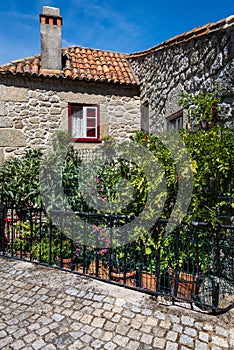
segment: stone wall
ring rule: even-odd
[[[218,83],[222,90],[220,93],[223,99],[221,113],[226,125],[230,126],[234,119],[234,67],[233,63],[234,53],[234,28],[233,26],[226,29],[218,30],[212,34],[208,34],[200,36],[194,39],[187,40],[186,42],[169,44],[159,49],[156,48],[147,53],[142,53],[130,55],[129,62],[141,85],[141,90],[140,94],[142,103],[148,102],[150,110],[150,132],[166,129],[166,118],[181,109],[176,103],[178,100],[178,94],[183,88],[189,93],[194,93],[202,89],[206,90],[213,89],[214,85]]]
[[[78,82],[65,81],[61,81],[57,79],[33,79],[14,76],[8,76],[8,79],[0,77],[0,159],[2,160],[13,155],[21,156],[27,149],[39,147],[46,151],[51,147],[52,137],[55,131],[59,129],[68,130],[68,103],[98,104],[100,108],[100,137],[111,135],[119,141],[127,138],[132,130],[140,128],[140,103],[138,95],[138,90],[126,87]],[[96,147],[98,143],[76,143],[75,148],[89,148]]]

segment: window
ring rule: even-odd
[[[141,131],[145,131],[143,132],[149,133],[149,105],[150,104],[146,103],[142,106],[141,107]]]
[[[169,117],[167,119],[167,130],[178,130],[183,128],[183,112],[182,110],[180,111],[175,113]]]
[[[98,106],[86,105],[70,104],[68,113],[69,119],[69,131],[72,136],[73,140],[89,142],[94,141],[99,141],[100,136],[99,119],[99,110]]]

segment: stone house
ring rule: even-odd
[[[74,46],[65,48],[61,48],[62,19],[59,9],[45,6],[40,18],[41,54],[10,62],[0,67],[0,159],[5,159],[12,155],[21,155],[26,150],[33,147],[39,147],[45,150],[51,146],[51,139],[54,131],[60,129],[69,130],[76,146],[80,148],[95,147],[106,137],[110,136],[120,141],[126,139],[133,130],[140,129],[153,133],[168,128],[186,127],[186,116],[176,102],[181,89],[191,92],[212,88],[218,81],[222,91],[222,112],[226,117],[226,125],[233,123],[234,111],[234,86],[233,82],[234,70],[234,39],[234,15],[216,23],[212,23],[183,34],[145,51],[132,54],[124,54]]]

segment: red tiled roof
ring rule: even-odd
[[[79,47],[69,47],[62,49],[63,59],[63,68],[61,71],[45,70],[41,68],[40,55],[30,57],[14,61],[11,62],[0,67],[0,74],[9,73],[16,75],[50,76],[51,77],[63,78],[91,81],[96,81],[116,83],[131,85],[136,85],[137,82],[130,67],[125,54],[92,49]]]
[[[136,85],[138,83],[130,67],[128,60],[130,58],[138,57],[170,47],[180,43],[186,42],[192,39],[230,27],[234,25],[234,16],[230,16],[217,22],[212,22],[206,25],[194,29],[190,31],[176,36],[162,43],[144,51],[133,53],[128,55],[120,53],[106,51],[95,49],[84,48],[76,46],[72,47],[68,47],[62,50],[63,60],[63,69],[60,71],[46,70],[41,68],[40,55],[33,56],[11,62],[0,67],[0,74],[29,75],[38,76],[42,76],[82,80],[88,81],[107,82],[131,85]]]
[[[130,54],[126,57],[131,58],[138,57],[164,49],[164,48],[173,46],[180,43],[187,42],[187,41],[207,34],[215,32],[219,30],[225,29],[228,27],[234,26],[234,15],[232,15],[228,17],[217,22],[212,22],[207,24],[203,26],[197,27],[196,28],[192,30],[176,36],[160,44],[148,49],[143,51]]]

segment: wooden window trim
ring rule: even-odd
[[[75,142],[86,142],[84,143],[90,142],[94,142],[98,143],[101,142],[100,137],[100,109],[99,105],[82,104],[78,103],[69,103],[68,106],[68,132],[72,135],[72,106],[77,106],[94,108],[94,106],[97,110],[97,128],[96,126],[97,137],[93,138],[94,137],[76,138],[71,137],[73,138],[70,139]]]

